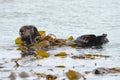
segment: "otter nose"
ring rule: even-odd
[[[103,37],[107,37],[107,34],[102,34]]]

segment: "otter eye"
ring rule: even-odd
[[[21,28],[20,32],[24,32]]]

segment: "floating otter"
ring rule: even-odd
[[[36,27],[32,25],[25,25],[21,27],[19,31],[21,38],[23,42],[23,45],[27,45],[33,43],[35,43],[35,39],[37,36],[41,36],[40,35]]]
[[[75,40],[74,41],[77,45],[79,47],[87,47],[98,46],[108,42],[108,39],[106,38],[107,36],[107,34],[103,34],[99,36],[97,36],[93,34],[89,34],[87,35],[83,35],[79,37]]]

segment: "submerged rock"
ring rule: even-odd
[[[25,78],[29,77],[29,74],[23,71],[24,72],[19,73],[19,75],[21,78]]]
[[[93,74],[97,75],[101,75],[106,74],[111,72],[106,68],[100,67],[101,68],[97,68],[92,71]]]
[[[10,77],[9,75],[10,80],[16,80],[17,76],[15,72],[11,72]]]

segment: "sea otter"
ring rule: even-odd
[[[74,41],[77,45],[79,47],[87,47],[98,46],[108,42],[107,35],[108,34],[104,34],[97,36],[93,34],[89,34],[87,35],[83,35],[79,37],[75,40]]]
[[[40,35],[36,27],[32,25],[25,25],[21,27],[19,31],[19,33],[23,42],[23,45],[27,45],[33,43],[35,43],[35,39],[37,36],[41,36]]]

